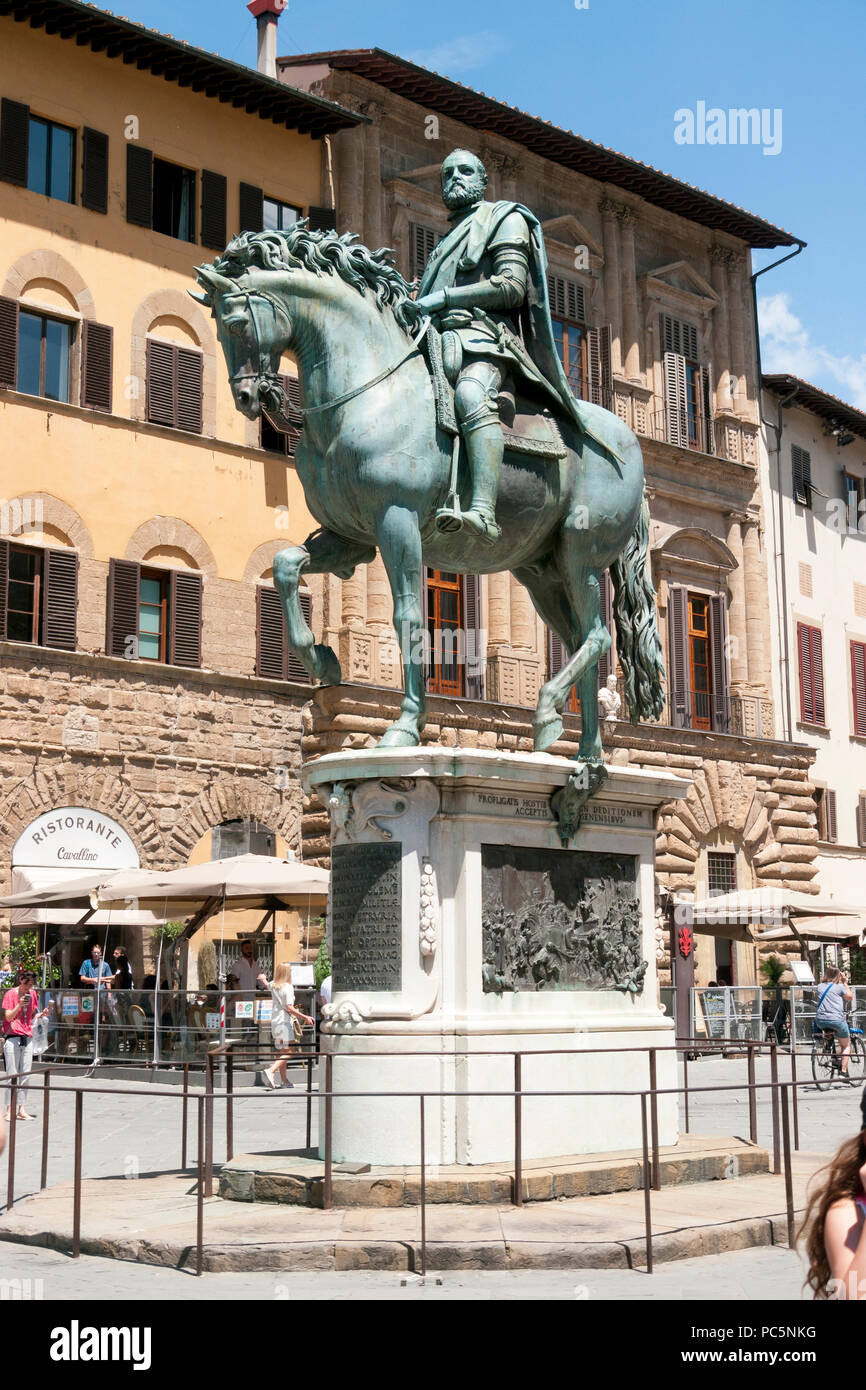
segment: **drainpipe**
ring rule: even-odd
[[[259,73],[277,81],[277,27],[279,16],[288,6],[288,0],[250,0],[247,7],[257,20],[257,69]]]
[[[796,249],[751,275],[753,317],[755,336],[758,382],[759,413],[762,424],[773,429],[776,437],[776,471],[778,506],[778,537],[774,517],[774,550],[781,560],[782,620],[779,624],[782,638],[782,655],[785,720],[784,734],[787,741],[792,740],[792,723],[790,677],[790,647],[787,596],[787,575],[784,550],[784,523],[781,463],[782,412],[798,393],[796,388],[780,402],[775,422],[765,420],[763,416],[763,392],[761,343],[758,319],[757,294],[757,279],[762,275],[799,255],[808,244],[796,238]]]

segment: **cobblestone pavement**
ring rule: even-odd
[[[193,1275],[157,1267],[82,1256],[78,1261],[48,1250],[0,1245],[0,1301],[21,1296],[51,1300],[135,1299],[140,1300],[256,1300],[262,1302],[368,1300],[415,1301],[468,1300],[691,1300],[712,1301],[801,1300],[803,1271],[799,1257],[782,1247],[763,1248],[682,1261],[660,1267],[651,1277],[640,1271],[610,1270],[515,1272],[464,1272],[430,1277],[423,1285],[415,1278],[389,1273],[281,1273]],[[20,1292],[13,1281],[23,1280]]]

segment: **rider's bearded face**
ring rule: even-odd
[[[441,175],[443,201],[448,209],[452,211],[469,206],[483,198],[487,180],[483,165],[473,156],[468,154],[459,158],[451,157],[443,164]]]

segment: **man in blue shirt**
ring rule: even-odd
[[[108,963],[102,960],[102,952],[99,945],[94,945],[91,951],[90,958],[84,961],[81,967],[79,976],[81,984],[88,987],[96,987],[100,979],[104,981],[112,979],[113,973]]]

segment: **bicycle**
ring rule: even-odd
[[[817,1025],[813,1025],[813,1046],[811,1056],[812,1075],[818,1091],[828,1089],[836,1075],[844,1079],[845,1075],[842,1070],[842,1057],[836,1045],[838,1039],[832,1030],[826,1030]],[[851,1028],[851,1045],[847,1075],[850,1081],[862,1081],[866,1068],[866,1050],[863,1043],[862,1030]]]

